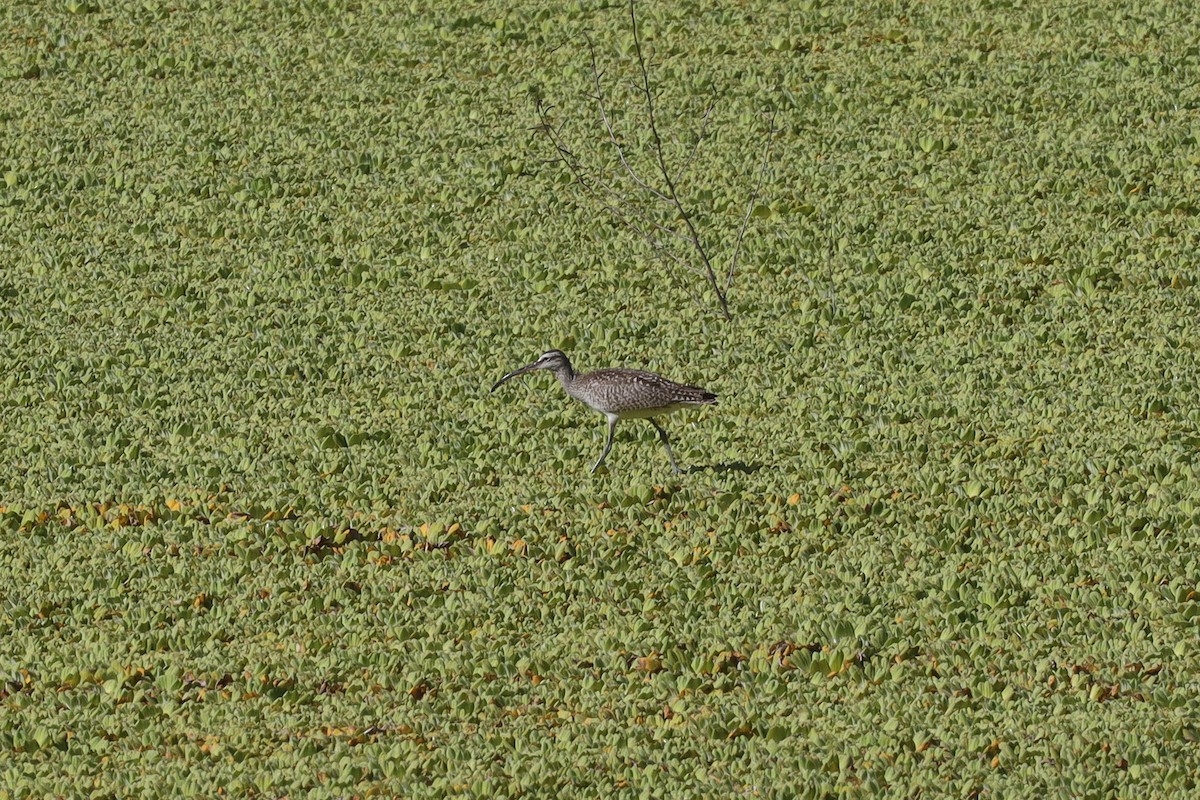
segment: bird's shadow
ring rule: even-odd
[[[770,467],[768,465],[757,463],[749,463],[738,461],[701,465],[690,466],[683,470],[686,474],[708,472],[720,474],[732,473],[753,474]]]

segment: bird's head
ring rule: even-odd
[[[533,362],[506,374],[490,388],[493,393],[497,388],[510,379],[535,370],[549,370],[557,373],[562,370],[571,371],[571,366],[569,360],[563,352],[558,350],[548,350]]]

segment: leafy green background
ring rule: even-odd
[[[648,3],[640,11],[673,159],[687,155],[707,99],[720,98],[685,192],[716,252],[727,255],[771,111],[781,132],[731,295],[732,325],[688,299],[700,281],[663,268],[637,239],[577,193],[535,132],[534,96],[551,102],[570,142],[608,168],[580,33],[594,37],[619,127],[642,159],[626,9],[609,3],[415,3],[15,0],[0,7],[0,426],[0,795],[543,796],[549,792],[612,796],[1181,796],[1196,790],[1200,654],[1196,255],[1200,230],[1200,22],[1188,2]],[[720,407],[668,421],[685,474],[674,478],[649,425],[625,422],[605,471],[587,473],[603,442],[603,421],[537,374],[489,396],[492,381],[550,346],[566,349],[581,368],[639,365],[718,392]]]

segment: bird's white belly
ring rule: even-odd
[[[632,409],[613,412],[591,406],[595,410],[607,416],[619,419],[644,419],[671,414],[676,411],[689,408],[692,404],[682,403],[677,403],[657,408]]]

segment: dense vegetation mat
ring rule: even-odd
[[[423,3],[13,1],[0,9],[0,636],[0,796],[313,796],[1176,797],[1195,792],[1200,711],[1197,251],[1200,240],[1200,20],[1187,2],[653,3],[639,10],[671,159],[686,162],[710,98],[718,100],[682,191],[716,254],[726,254],[754,181],[767,113],[774,111],[778,138],[722,321],[698,277],[674,269],[576,189],[534,128],[534,97],[548,101],[574,148],[619,175],[592,100],[583,30],[592,33],[619,132],[643,159],[627,8],[603,3],[465,3],[430,12]],[[668,424],[685,474],[675,478],[649,424],[626,423],[606,469],[589,476],[605,425],[541,375],[489,397],[492,381],[551,346],[567,350],[580,368],[640,366],[719,393],[719,407]]]

